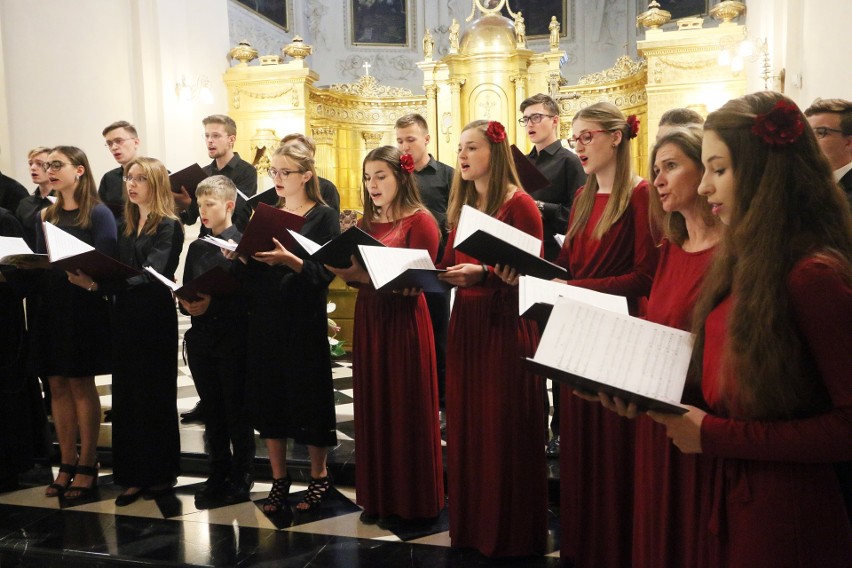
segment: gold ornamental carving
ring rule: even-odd
[[[385,98],[408,97],[414,96],[409,89],[398,87],[392,87],[379,84],[375,77],[367,75],[359,78],[355,83],[337,84],[332,84],[329,88],[330,91],[338,93],[360,97],[371,98]]]
[[[709,12],[713,18],[724,23],[729,23],[731,22],[745,12],[746,6],[741,2],[733,0],[725,0],[715,5]]]
[[[661,5],[655,0],[653,0],[649,3],[648,10],[636,17],[637,26],[641,26],[647,29],[657,29],[664,24],[671,20],[671,13],[661,9]]]
[[[361,136],[364,141],[366,149],[369,151],[379,147],[381,144],[384,134],[381,132],[374,132],[362,131]]]
[[[336,133],[337,129],[333,127],[312,127],[311,131],[314,141],[318,144],[332,144]]]
[[[636,61],[632,60],[629,56],[621,56],[612,68],[599,72],[583,76],[578,80],[578,85],[592,85],[615,82],[623,80],[639,74],[646,70],[646,62],[644,59]]]
[[[250,98],[263,100],[280,98],[291,92],[291,106],[295,107],[299,107],[299,100],[298,91],[295,90],[292,84],[281,90],[270,92],[255,90],[251,90],[236,84],[233,89],[232,100],[232,106],[236,109],[240,109],[241,105],[241,96],[246,96]],[[252,84],[261,86],[264,84],[256,82]],[[277,85],[278,83],[269,83]]]
[[[297,34],[293,39],[293,41],[282,48],[282,55],[289,56],[296,60],[302,60],[309,55],[311,55],[313,47],[310,45],[305,44],[303,38]]]

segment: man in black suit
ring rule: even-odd
[[[544,232],[544,258],[554,262],[561,248],[554,238],[554,234],[564,236],[567,232],[570,210],[576,190],[585,183],[586,177],[579,159],[575,154],[563,146],[559,136],[559,106],[550,96],[540,93],[523,101],[519,107],[524,116],[518,121],[525,129],[534,147],[528,156],[544,176],[550,181],[550,185],[536,191],[532,195],[542,216]],[[546,449],[548,457],[555,458],[559,456],[560,437],[559,432],[559,387],[554,383],[552,388],[553,398],[553,413],[550,423],[551,436]]]
[[[844,190],[851,205],[852,203],[852,101],[841,99],[823,99],[817,98],[804,112],[815,134],[823,154],[827,157],[836,179]]]

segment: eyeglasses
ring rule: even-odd
[[[814,133],[816,138],[820,139],[824,138],[833,132],[842,134],[843,130],[820,126],[813,128]]]
[[[546,117],[551,118],[556,115],[548,115],[540,113],[535,113],[530,115],[522,117],[517,121],[522,125],[526,125],[530,123],[534,124],[538,124]]]
[[[67,165],[72,165],[72,164],[65,162],[57,160],[54,161],[48,162],[43,163],[42,166],[45,172],[57,172],[63,167]]]
[[[148,179],[146,176],[142,175],[135,177],[127,175],[129,176],[123,176],[122,178],[125,183],[129,183],[133,182],[134,184],[138,184],[147,183]]]
[[[110,140],[106,140],[104,145],[108,148],[112,148],[114,146],[120,146],[125,142],[129,140],[132,140],[132,138],[117,138]]]
[[[283,169],[279,170],[274,168],[268,168],[268,174],[270,178],[275,179],[279,177],[279,176],[286,179],[289,175],[296,173],[305,173],[301,170],[291,170]]]
[[[578,142],[584,145],[589,145],[592,141],[595,134],[603,132],[609,132],[609,130],[603,129],[599,129],[597,130],[593,130],[585,131],[578,135],[573,137],[569,137],[567,141],[569,145],[573,150]]]

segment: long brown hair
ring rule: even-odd
[[[86,155],[81,149],[71,146],[58,146],[49,150],[50,153],[56,152],[65,156],[74,167],[82,166],[85,170],[79,177],[74,193],[74,199],[78,205],[78,211],[72,225],[82,228],[89,228],[91,224],[92,209],[100,202],[97,192],[97,187]],[[60,212],[64,206],[64,200],[61,192],[56,191],[56,201],[45,209],[43,219],[54,224],[59,221]]]
[[[627,210],[630,203],[634,185],[630,154],[630,135],[631,129],[620,109],[611,103],[599,102],[580,110],[571,121],[582,120],[598,123],[601,129],[610,132],[621,132],[622,136],[616,151],[616,160],[615,177],[611,195],[599,220],[592,234],[598,241],[616,223]],[[565,239],[571,240],[585,229],[591,214],[599,187],[596,174],[592,173],[588,176],[584,187],[573,203],[573,218]]]
[[[781,94],[766,91],[736,98],[708,116],[704,130],[715,132],[729,149],[734,183],[734,200],[730,223],[702,289],[693,319],[696,335],[695,360],[698,372],[705,342],[705,323],[710,312],[729,294],[734,301],[728,324],[728,336],[722,361],[721,394],[731,417],[770,420],[806,416],[822,411],[831,403],[814,367],[793,318],[788,289],[788,275],[795,264],[805,256],[818,255],[839,267],[845,278],[852,282],[852,214],[802,112],[795,108],[805,126],[799,138],[787,146],[771,146],[752,131],[756,116],[770,111],[778,101],[795,104]]]
[[[137,165],[143,170],[142,175],[146,176],[150,192],[148,207],[149,211],[142,232],[149,235],[155,234],[160,221],[165,218],[177,219],[172,191],[167,169],[159,160],[148,157],[138,157],[128,162],[124,167],[124,173],[126,177],[132,166]],[[140,219],[140,213],[139,206],[125,198],[124,212],[125,226],[123,234],[127,236],[135,235],[138,230]]]
[[[490,144],[490,175],[483,212],[491,216],[495,216],[506,199],[510,186],[517,186],[519,190],[523,191],[512,157],[510,144],[507,136],[499,143],[492,142],[485,133],[491,121],[485,120],[477,120],[470,123],[463,128],[462,132],[472,129],[478,130],[486,143]],[[454,228],[458,223],[462,208],[465,204],[477,208],[478,195],[473,181],[462,179],[460,168],[456,168],[451,189],[447,213],[447,224],[449,229]]]
[[[686,221],[683,215],[678,211],[664,212],[658,192],[653,189],[649,193],[649,220],[654,241],[658,243],[663,237],[681,247],[688,238]],[[666,144],[671,144],[679,148],[685,156],[695,164],[700,174],[704,173],[704,166],[701,160],[702,129],[699,125],[692,127],[674,127],[657,141],[651,152],[649,170],[652,174],[652,186],[654,177],[654,165],[658,151]],[[703,223],[709,227],[715,226],[718,220],[712,213],[712,209],[705,197],[697,196],[698,208]],[[697,185],[695,189],[697,195]]]
[[[318,204],[322,205],[326,204],[321,195],[319,188],[318,178],[315,167],[314,153],[308,145],[294,138],[278,147],[273,154],[273,157],[278,156],[282,156],[287,158],[296,163],[302,173],[310,171],[312,175],[305,185],[305,191],[308,198]],[[280,208],[284,206],[286,200],[282,197],[279,197],[276,207]]]
[[[367,187],[365,167],[368,162],[381,161],[387,164],[397,183],[397,192],[393,202],[387,207],[393,214],[394,222],[398,221],[404,212],[421,210],[429,212],[422,201],[415,174],[406,172],[401,168],[400,161],[402,153],[398,148],[391,146],[382,146],[369,152],[362,163],[362,202],[364,209],[364,213],[361,223],[363,230],[369,231],[374,220],[380,212],[371,199]]]

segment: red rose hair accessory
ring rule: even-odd
[[[633,139],[638,135],[639,131],[640,122],[635,114],[631,114],[631,115],[627,117],[626,121],[629,128],[628,139]]]
[[[796,105],[780,99],[769,112],[756,116],[751,131],[769,145],[775,147],[781,147],[789,145],[796,141],[802,134],[805,128],[801,113]]]
[[[400,166],[403,171],[410,174],[414,171],[414,162],[413,157],[409,154],[402,154],[400,158]]]
[[[506,132],[504,126],[500,122],[496,121],[490,121],[485,132],[486,136],[492,143],[496,144],[500,143],[506,139]]]

